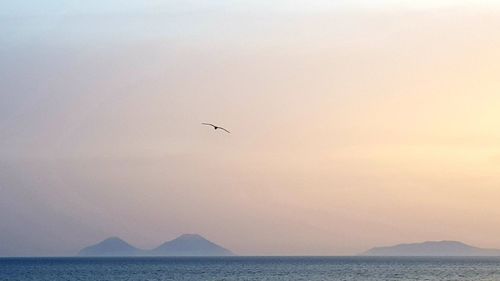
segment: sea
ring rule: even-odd
[[[221,281],[225,280],[274,281],[302,280],[307,281],[376,281],[423,280],[430,281],[444,280],[451,281],[500,280],[500,258],[493,257],[459,258],[369,257],[265,257],[177,258],[146,257],[142,258],[0,258],[0,281],[107,281]]]

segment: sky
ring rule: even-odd
[[[197,233],[242,255],[351,255],[375,246],[431,240],[458,240],[480,247],[500,248],[500,175],[500,32],[500,6],[497,1],[313,1],[191,0],[187,1],[91,0],[0,1],[0,233],[0,256],[74,255],[81,248],[115,235],[138,247],[152,248],[183,233]],[[201,121],[219,124],[233,132],[228,135],[200,125]]]

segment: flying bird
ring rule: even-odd
[[[215,124],[207,123],[200,123],[203,125],[211,126],[215,129],[214,130],[220,129],[228,133],[230,133],[229,131],[222,127],[214,125]]]

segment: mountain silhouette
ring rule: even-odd
[[[77,255],[84,256],[135,256],[140,254],[141,250],[137,249],[121,239],[117,237],[111,237],[102,241],[97,244],[84,248]]]
[[[230,256],[234,255],[232,252],[210,241],[199,235],[195,234],[184,234],[171,241],[166,242],[158,247],[151,251],[153,255],[166,256]]]
[[[500,250],[494,249],[485,249],[472,246],[456,241],[429,241],[421,243],[403,244],[385,247],[375,247],[361,254],[365,256],[500,256]]]
[[[212,242],[197,234],[183,234],[175,239],[164,243],[157,247],[151,250],[142,250],[134,247],[117,237],[111,237],[99,243],[82,249],[78,254],[80,256],[231,256],[235,254],[230,251]]]

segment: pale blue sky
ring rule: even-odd
[[[280,12],[289,11],[293,12],[324,11],[339,8],[352,8],[356,9],[377,8],[425,8],[448,7],[482,7],[493,6],[498,7],[498,1],[492,0],[421,0],[417,1],[407,0],[319,0],[312,1],[300,0],[291,1],[287,0],[277,0],[273,1],[255,0],[214,0],[210,1],[198,0],[153,0],[149,1],[135,0],[89,0],[85,1],[67,0],[28,1],[24,0],[17,1],[1,0],[0,4],[2,8],[0,13],[4,15],[56,15],[104,13],[137,13],[178,12],[194,10],[238,10],[275,11]]]
[[[411,1],[381,0],[369,1],[333,0],[319,0],[313,1],[297,0],[293,1],[285,0],[270,1],[254,0],[214,0],[210,1],[196,0],[183,1],[179,0],[150,1],[132,0],[123,1],[115,0],[101,0],[78,1],[74,0],[22,1],[0,0],[0,15],[3,19],[0,27],[2,47],[16,46],[46,37],[64,41],[85,41],[109,38],[110,32],[115,37],[144,39],[151,38],[179,36],[186,37],[205,37],[215,30],[224,29],[237,33],[242,29],[252,30],[263,28],[273,22],[287,21],[291,17],[299,17],[311,14],[329,15],[350,11],[355,13],[381,11],[423,11],[458,8],[471,11],[497,9],[499,5],[498,1],[490,0],[475,1],[459,0],[443,0],[433,1],[429,0]]]

